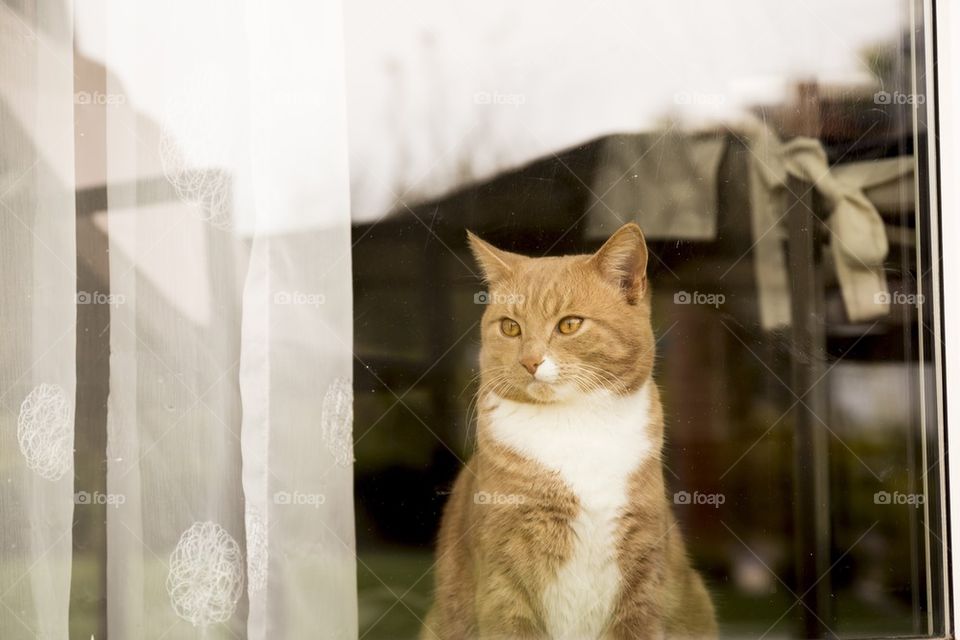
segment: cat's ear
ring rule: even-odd
[[[469,231],[467,231],[468,239],[473,254],[483,273],[484,278],[487,283],[494,283],[508,276],[520,261],[524,259],[523,256],[498,249]]]
[[[627,223],[614,233],[590,259],[604,278],[621,288],[630,304],[635,304],[645,293],[647,286],[646,272],[648,253],[644,236],[639,226],[633,223]]]

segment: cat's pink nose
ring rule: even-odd
[[[527,356],[520,359],[520,363],[531,375],[535,375],[538,368],[543,362],[543,357]]]

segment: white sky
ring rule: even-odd
[[[704,121],[733,119],[749,104],[778,102],[796,80],[862,84],[870,80],[857,54],[867,45],[895,37],[908,19],[906,0],[803,0],[794,3],[765,0],[727,0],[720,2],[629,0],[606,1],[488,0],[410,0],[400,3],[377,0],[343,0],[351,208],[355,220],[372,220],[395,208],[397,195],[412,203],[606,133],[643,131],[671,117],[693,126]],[[237,8],[258,5],[250,0],[245,5],[232,2],[193,2],[173,11],[167,3],[138,3],[135,18],[139,26],[122,48],[136,51],[141,60],[126,70],[116,55],[111,70],[121,79],[135,109],[160,119],[167,102],[157,88],[177,83],[170,72],[202,66],[205,56],[216,56],[218,39],[236,40]],[[96,60],[106,59],[104,28],[78,10],[79,48]],[[343,87],[329,86],[330,103],[343,103]],[[342,153],[342,145],[334,144],[329,153]],[[210,47],[194,46],[206,38]]]
[[[605,133],[649,129],[671,112],[687,122],[733,118],[744,105],[780,100],[792,81],[812,77],[824,82],[865,82],[870,80],[856,54],[866,45],[895,36],[908,15],[902,0],[807,0],[784,2],[766,0],[563,2],[543,0],[464,2],[418,0],[399,3],[353,0],[345,4],[352,197],[354,219],[370,219],[392,208],[396,196],[410,190],[407,199],[434,196],[467,179],[478,179]],[[476,104],[477,93],[502,94],[505,104]],[[677,94],[690,99],[691,104],[677,104]]]

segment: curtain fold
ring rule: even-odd
[[[342,22],[340,2],[218,1],[201,3],[84,3],[74,17],[72,3],[0,3],[0,289],[0,399],[2,430],[0,501],[0,638],[66,638],[85,628],[81,611],[71,611],[71,582],[102,596],[108,638],[349,638],[358,635],[352,485],[352,320],[349,201]],[[76,305],[109,304],[109,396],[106,414],[106,448],[99,455],[74,461],[75,379],[102,365],[76,358]],[[73,511],[86,503],[74,495],[73,464],[106,471],[106,495],[89,498],[106,504],[106,557],[73,548]],[[102,191],[103,209],[92,213],[92,225],[109,247],[108,272],[99,291],[77,292],[76,263],[90,247],[76,246],[76,174],[87,194]],[[91,575],[70,573],[85,562],[106,567],[106,586]],[[74,139],[102,135],[102,145],[85,140],[74,168]],[[74,103],[85,105],[75,126]],[[78,437],[96,425],[77,424]]]
[[[76,274],[73,143],[72,3],[0,2],[0,275],[0,363],[0,504],[0,554],[0,638],[67,638],[71,572],[72,520],[74,506],[73,467],[76,319]]]

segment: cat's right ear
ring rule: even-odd
[[[601,275],[622,290],[630,304],[635,304],[645,294],[647,287],[646,271],[648,252],[644,236],[639,226],[633,223],[627,223],[614,233],[590,260],[595,264]]]
[[[498,249],[469,231],[467,231],[469,245],[478,264],[482,271],[485,281],[489,284],[499,281],[508,276],[523,258],[523,256]]]

